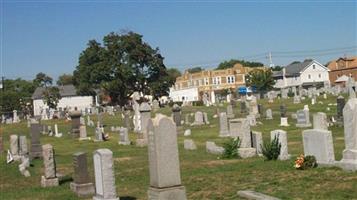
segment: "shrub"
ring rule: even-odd
[[[238,148],[240,147],[240,139],[238,138],[231,138],[231,139],[223,144],[224,151],[222,157],[227,159],[238,158],[239,158]]]
[[[281,145],[277,136],[275,136],[273,140],[270,142],[264,143],[263,147],[261,144],[262,152],[262,153],[266,160],[277,160],[279,156],[281,147]]]
[[[204,106],[203,101],[192,101],[192,105],[195,106],[203,106],[203,104]]]

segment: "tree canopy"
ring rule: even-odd
[[[69,85],[73,84],[73,75],[69,74],[63,74],[59,76],[57,82],[56,82],[58,86]]]
[[[231,68],[236,64],[238,63],[241,64],[246,67],[263,67],[264,65],[262,63],[258,62],[253,62],[242,60],[232,59],[228,61],[224,61],[220,63],[216,69],[224,69]]]
[[[86,49],[79,55],[79,63],[74,72],[74,82],[80,94],[93,95],[96,89],[100,89],[110,96],[113,103],[124,104],[131,93],[137,91],[156,96],[166,95],[171,82],[166,68],[163,62],[164,58],[161,55],[158,48],[153,48],[147,43],[143,41],[142,35],[132,32],[123,33],[119,34],[113,32],[103,37],[103,45],[94,40],[89,41]]]
[[[194,67],[187,70],[189,73],[194,73],[199,72],[205,70],[203,68],[199,67]]]
[[[272,89],[275,82],[272,75],[273,75],[271,70],[269,69],[255,69],[251,71],[246,75],[246,82],[247,86],[255,87],[258,91],[262,94],[271,89]]]

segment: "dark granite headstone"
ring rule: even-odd
[[[262,104],[258,104],[258,112],[261,116],[262,115],[264,114],[264,106]]]
[[[240,107],[241,113],[246,113],[247,111],[246,102],[245,101],[241,101],[240,103]]]
[[[31,142],[30,157],[31,159],[38,158],[42,158],[42,147],[40,141],[40,125],[37,121],[37,123],[31,123],[30,131],[31,137]]]
[[[280,105],[280,111],[281,117],[286,117],[286,108],[285,104],[281,104],[283,105]]]
[[[181,126],[181,107],[176,104],[175,104],[172,109],[173,115],[173,119],[176,124],[176,126]]]
[[[72,122],[72,135],[74,138],[78,138],[79,137],[80,129],[80,122],[81,112],[79,111],[72,111],[70,114],[70,115]]]
[[[343,96],[339,96],[337,99],[337,119],[338,121],[342,121],[343,119],[343,109],[345,105],[345,100]]]
[[[78,152],[74,154],[73,155],[73,165],[74,169],[73,182],[70,183],[70,187],[72,191],[73,191],[80,197],[84,197],[89,196],[94,194],[94,186],[92,182],[90,180],[89,174],[87,168],[87,158],[86,153],[82,152]]]

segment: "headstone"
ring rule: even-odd
[[[337,101],[337,115],[336,120],[341,123],[343,122],[343,109],[345,105],[345,100],[343,96],[338,96]]]
[[[24,176],[26,177],[30,177],[31,175],[29,171],[27,169],[30,165],[29,157],[26,155],[22,155],[20,161],[21,159],[21,164],[18,166],[19,168],[20,173]]]
[[[20,159],[19,150],[19,139],[17,135],[10,135],[10,151],[12,156],[15,161],[21,160]]]
[[[13,110],[13,123],[18,123],[20,121],[18,115],[17,114],[17,110]]]
[[[130,110],[125,110],[124,113],[124,127],[125,127],[129,130],[131,130],[130,114]]]
[[[186,129],[184,133],[184,136],[190,136],[191,134],[191,130],[190,129]]]
[[[222,155],[224,151],[224,148],[222,147],[217,146],[214,142],[208,141],[206,143],[206,151],[209,153],[217,155]]]
[[[150,186],[148,192],[148,199],[167,200],[165,199],[178,200],[183,200],[187,199],[186,196],[185,187],[181,185],[180,168],[179,163],[176,124],[169,118],[158,113],[154,119],[149,120],[148,125],[149,139],[148,148],[149,162],[150,182]]]
[[[293,103],[296,104],[302,103],[301,102],[300,96],[296,95],[295,94]]]
[[[140,99],[140,95],[139,92],[134,92],[132,96],[132,105],[134,112],[133,120],[134,128],[134,132],[139,133],[141,129],[141,122],[140,117],[141,119],[140,112],[140,106],[138,102],[136,102]]]
[[[311,125],[309,114],[309,111],[307,110],[298,110],[297,113],[297,120],[296,127],[310,127]]]
[[[95,130],[95,137],[94,142],[99,142],[103,141],[103,135],[102,128],[101,128],[97,126]]]
[[[38,158],[42,158],[42,147],[40,143],[40,124],[37,122],[33,122],[32,124],[31,122],[31,127],[30,131],[31,137],[31,142],[30,157],[31,159]]]
[[[271,140],[272,140],[276,137],[278,138],[279,142],[281,145],[280,153],[278,159],[281,160],[286,160],[290,159],[290,155],[288,153],[288,148],[287,135],[286,131],[282,130],[273,130],[275,131],[271,131]]]
[[[128,134],[128,129],[124,127],[121,127],[119,130],[119,140],[118,144],[123,145],[130,145],[131,142],[130,142]]]
[[[156,112],[160,107],[159,108],[159,104],[158,100],[154,99],[156,100],[153,100],[152,105],[153,111]]]
[[[256,119],[256,115],[250,114],[246,117],[249,122],[250,126],[256,126],[256,122],[257,124]]]
[[[327,99],[327,94],[325,92],[323,95],[324,100],[325,99]]]
[[[264,112],[264,106],[262,104],[258,104],[258,111],[259,115],[263,116]]]
[[[285,104],[281,104],[283,105],[280,105],[280,113],[281,117],[286,117],[286,108]]]
[[[26,136],[20,136],[19,139],[19,155],[22,156],[28,156],[29,153],[28,148],[27,140]]]
[[[253,131],[252,134],[252,147],[255,148],[258,155],[262,154],[262,148],[263,142],[262,133],[260,132]]]
[[[146,102],[142,102],[140,106],[141,126],[140,125],[141,129],[140,132],[136,141],[136,145],[142,147],[146,146],[148,142],[147,124],[151,117],[151,109],[150,105]]]
[[[179,105],[175,104],[174,103],[172,110],[173,115],[173,119],[176,124],[176,126],[181,126],[181,107]]]
[[[41,177],[41,186],[43,187],[47,187],[58,186],[59,184],[59,182],[56,173],[56,165],[54,152],[53,148],[51,144],[47,144],[42,146],[43,151],[43,155],[44,169],[45,175]]]
[[[195,121],[190,125],[193,126],[198,125],[202,125],[204,124],[203,113],[199,111],[197,111],[194,115],[194,119]]]
[[[72,111],[70,114],[71,119],[72,123],[72,131],[71,129],[72,137],[74,138],[78,138],[79,136],[80,129],[79,131],[80,126],[80,122],[81,112],[79,111]]]
[[[62,137],[62,133],[60,133],[58,132],[58,128],[57,124],[54,125],[55,131],[55,137],[59,137],[57,138]]]
[[[228,104],[226,110],[227,108],[227,116],[229,119],[234,118],[234,116],[233,109],[231,104]]]
[[[228,124],[227,120],[227,116],[225,112],[223,112],[219,114],[219,123],[220,121],[219,126],[220,126],[219,135],[221,137],[225,137],[229,136]]]
[[[328,125],[327,118],[326,114],[322,112],[318,112],[313,115],[313,128],[315,129],[324,130],[328,130]]]
[[[73,182],[70,183],[70,189],[78,195],[76,196],[83,197],[87,197],[93,195],[95,192],[94,186],[90,179],[87,167],[87,157],[86,153],[82,152],[78,152],[74,154],[73,155],[73,167],[74,169]]]
[[[190,125],[191,123],[190,122],[190,118],[189,120],[190,116],[191,115],[187,114],[185,116],[185,123],[186,125]]]
[[[79,139],[80,141],[85,140],[90,140],[89,136],[88,138],[87,135],[86,126],[84,125],[80,125],[79,131],[80,129],[79,135]]]
[[[343,153],[343,157],[341,161],[340,162],[340,166],[345,170],[353,171],[357,171],[357,99],[355,98],[350,98],[347,102],[343,110],[344,128],[345,149],[344,149]]]
[[[249,114],[254,115],[258,117],[259,115],[257,101],[256,97],[252,95],[251,100],[249,103],[249,107],[250,111],[249,109]]]
[[[288,124],[288,117],[281,117],[280,126],[286,127],[291,125]]]
[[[93,200],[119,200],[116,193],[115,180],[114,168],[113,157],[113,152],[108,149],[99,149],[94,152],[93,159],[94,164],[95,180],[95,184],[96,192],[94,197],[93,195]]]
[[[196,150],[197,148],[193,140],[191,139],[185,139],[184,142],[184,149],[189,150]]]
[[[247,111],[246,102],[245,101],[241,101],[240,103],[240,107],[241,113],[246,113]]]
[[[272,110],[271,109],[267,109],[266,112],[266,119],[269,120],[273,119]]]
[[[302,134],[303,136],[303,140],[304,154],[307,155],[311,155],[315,156],[316,159],[318,164],[332,164],[335,162],[334,149],[332,135],[331,131],[324,130],[320,129],[317,129],[313,128],[315,129],[304,130]]]
[[[210,124],[207,113],[205,112],[203,112],[203,120],[205,124]]]

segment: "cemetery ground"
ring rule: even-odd
[[[191,127],[184,125],[183,130],[190,128],[192,132],[191,136],[179,135],[178,139],[179,149],[180,167],[182,182],[186,189],[188,199],[238,199],[237,190],[252,190],[283,199],[350,199],[357,198],[357,172],[346,172],[336,167],[328,168],[317,168],[305,170],[297,170],[293,167],[295,158],[303,153],[302,134],[303,128],[295,128],[296,120],[291,118],[291,114],[302,108],[305,104],[309,105],[311,115],[317,112],[324,112],[329,116],[336,115],[336,106],[327,106],[330,103],[336,104],[336,97],[330,95],[326,101],[319,95],[317,102],[321,101],[323,104],[310,105],[310,99],[302,100],[302,104],[293,104],[293,98],[282,100],[277,99],[270,105],[266,99],[257,101],[264,105],[264,109],[272,108],[274,120],[265,120],[265,116],[257,120],[263,123],[251,128],[255,131],[260,131],[263,135],[264,142],[270,141],[270,131],[277,129],[287,130],[288,148],[291,159],[287,161],[264,161],[263,157],[223,160],[219,156],[206,153],[205,141],[213,141],[220,146],[229,139],[219,137],[219,119],[211,117],[216,113],[216,107],[183,107],[183,120],[185,114],[197,111],[203,111],[208,113],[210,124],[201,126]],[[113,153],[117,193],[120,199],[147,199],[147,192],[149,185],[149,175],[147,147],[140,148],[134,145],[126,146],[118,145],[118,132],[114,133],[109,131],[111,126],[121,126],[123,122],[120,114],[116,112],[115,116],[104,115],[105,131],[110,133],[110,140],[105,142],[81,141],[73,138],[66,132],[70,132],[71,123],[63,120],[57,120],[41,121],[42,124],[52,124],[57,123],[60,131],[65,135],[61,138],[52,137],[41,135],[41,144],[52,144],[55,150],[55,157],[57,168],[57,173],[63,175],[60,179],[60,187],[41,188],[40,181],[43,174],[43,161],[39,159],[34,160],[30,169],[31,177],[26,178],[20,174],[17,163],[6,164],[6,153],[2,152],[0,158],[0,199],[62,199],[79,199],[71,190],[69,186],[73,172],[72,157],[73,153],[80,151],[87,152],[89,173],[94,182],[93,163],[93,151],[100,148],[109,148]],[[30,131],[25,121],[18,124],[2,125],[1,132],[4,142],[4,150],[9,149],[9,138],[10,134],[26,135],[29,143],[30,137]],[[334,148],[336,160],[341,160],[344,147],[344,136],[342,127],[329,127],[333,134]],[[287,114],[289,120],[290,127],[279,127],[280,121],[279,105],[283,102],[287,105]],[[183,139],[193,139],[197,146],[197,150],[190,151],[183,148]],[[94,127],[87,127],[88,136],[94,139]],[[166,107],[157,111],[167,115],[171,114],[170,108]],[[240,117],[239,102],[234,109],[235,118]],[[135,133],[130,132],[130,140],[134,142],[137,137]],[[91,116],[92,121],[96,122],[96,116]],[[220,107],[220,111],[225,111],[225,107]],[[329,112],[326,108],[331,107]]]

